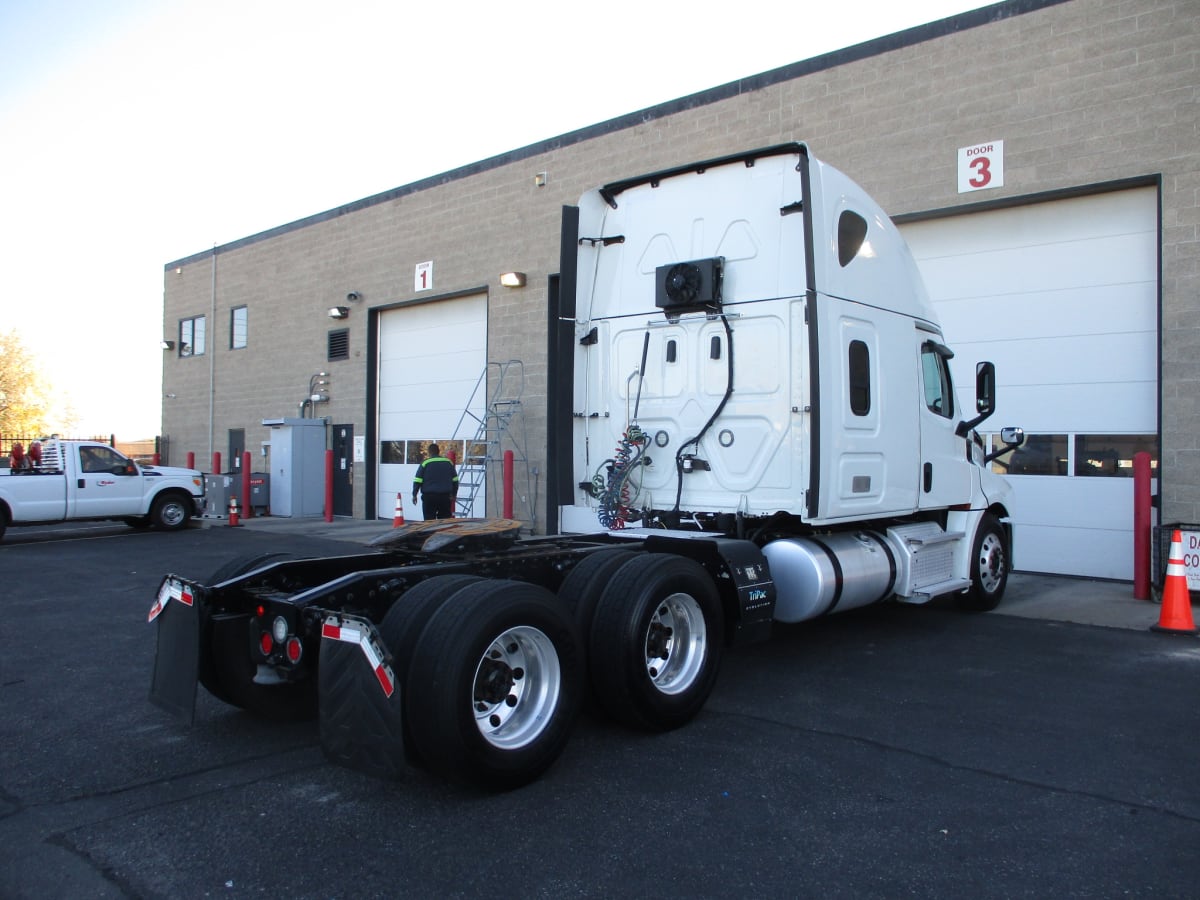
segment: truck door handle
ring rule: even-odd
[[[932,490],[933,472],[932,463],[926,462],[923,468],[923,482],[924,492],[928,493]]]
[[[86,487],[86,481],[82,477],[77,480],[77,488],[82,489]]]

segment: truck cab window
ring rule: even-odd
[[[930,342],[923,345],[921,354],[923,387],[925,402],[928,409],[938,415],[947,418],[952,418],[954,414],[953,390],[947,360]]]
[[[81,469],[84,473],[99,473],[112,474],[117,467],[124,467],[126,460],[113,451],[98,447],[81,447],[79,451],[80,455]]]
[[[856,416],[866,416],[870,411],[871,404],[870,365],[869,348],[864,341],[854,340],[849,343],[848,358],[849,384],[849,399],[851,410]]]

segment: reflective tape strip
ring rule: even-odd
[[[383,660],[375,644],[369,627],[360,627],[357,623],[345,622],[339,623],[337,617],[331,617],[322,623],[322,637],[358,645],[370,664],[378,682],[387,697],[391,697],[395,689],[394,675],[391,669]]]
[[[190,588],[174,578],[168,578],[161,585],[156,599],[149,612],[147,621],[152,622],[161,614],[170,600],[177,600],[188,606],[192,606],[194,602],[194,597]]]

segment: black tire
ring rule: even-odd
[[[186,527],[192,515],[193,503],[192,498],[188,495],[176,492],[167,492],[156,497],[151,507],[150,520],[154,527],[166,531],[174,531]]]
[[[415,751],[439,775],[492,790],[506,790],[528,783],[545,771],[561,754],[577,716],[583,690],[582,650],[570,618],[550,592],[538,586],[514,581],[490,580],[467,586],[431,616],[415,647],[407,676],[406,716]]]
[[[1007,531],[993,515],[985,514],[980,521],[973,544],[971,560],[971,587],[957,597],[957,604],[962,609],[974,612],[984,612],[994,610],[1000,603],[1005,590],[1010,569],[1011,556]]]
[[[578,562],[568,574],[560,587],[558,595],[566,604],[573,617],[585,647],[588,642],[595,608],[606,586],[613,576],[626,562],[637,557],[640,553],[626,548],[610,548],[593,552]]]
[[[467,574],[452,574],[432,577],[422,582],[404,594],[391,606],[380,625],[379,632],[389,654],[402,700],[407,697],[408,667],[418,640],[432,615],[462,589],[485,579]],[[406,714],[402,714],[401,730],[406,754],[410,763],[424,765],[425,761],[415,749],[412,743]]]
[[[266,719],[274,721],[294,721],[314,718],[317,710],[316,678],[310,678],[301,682],[276,685],[264,685],[253,682],[258,667],[251,653],[250,614],[214,615],[202,630],[201,640],[210,652],[201,654],[197,680],[216,698]],[[207,579],[207,585],[213,586],[282,559],[292,558],[289,553],[276,552],[239,557],[224,564]]]
[[[621,723],[644,730],[666,731],[687,723],[701,710],[715,684],[722,653],[724,624],[720,599],[714,582],[701,565],[693,560],[667,554],[645,554],[623,565],[604,590],[595,611],[589,646],[589,673],[596,700],[609,715]]]

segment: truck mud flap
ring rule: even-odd
[[[201,619],[201,600],[191,586],[177,579],[169,577],[162,582],[157,599],[149,617],[151,621],[157,621],[157,645],[149,699],[156,705],[190,725],[194,722],[199,666]]]
[[[367,620],[341,614],[330,614],[323,620],[318,669],[318,702],[321,746],[325,756],[332,762],[387,779],[399,779],[407,769],[404,745],[401,694],[383,646],[373,625]]]

